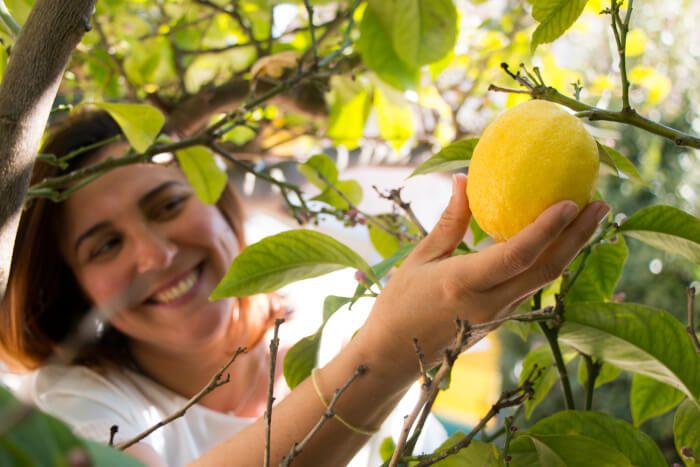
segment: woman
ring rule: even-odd
[[[192,462],[199,465],[260,465],[265,447],[265,421],[259,418],[265,410],[268,373],[265,336],[275,318],[284,313],[272,297],[233,298],[209,303],[207,298],[243,245],[241,204],[230,186],[216,207],[203,204],[193,194],[182,172],[174,166],[138,165],[119,168],[95,180],[58,206],[38,199],[23,214],[6,298],[2,306],[0,334],[6,358],[26,367],[40,367],[90,306],[105,304],[135,284],[140,284],[128,306],[113,316],[101,340],[70,367],[47,366],[38,371],[33,387],[38,406],[67,420],[84,436],[105,440],[109,426],[117,424],[123,440],[157,422],[162,414],[152,408],[177,408],[200,389],[240,345],[252,349],[233,364],[231,381],[204,398],[192,412],[161,431],[167,434],[135,444],[127,452],[150,466]],[[397,270],[375,303],[365,325],[336,357],[283,398],[273,410],[271,458],[274,465],[316,424],[336,388],[341,387],[360,364],[370,370],[350,386],[336,405],[337,419],[330,419],[294,461],[300,465],[342,465],[347,463],[392,410],[418,374],[412,338],[417,337],[429,361],[437,361],[454,336],[454,318],[482,324],[503,315],[542,286],[557,277],[587,241],[609,209],[601,202],[590,203],[578,216],[576,204],[567,200],[551,207],[515,238],[475,254],[454,257],[450,255],[464,235],[470,220],[464,176],[454,176],[452,197],[438,224]],[[93,112],[52,133],[42,152],[61,156],[120,133],[107,115]],[[122,142],[83,153],[71,168],[121,154],[126,146]],[[37,165],[33,180],[41,180],[56,169]]]

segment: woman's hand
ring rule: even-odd
[[[540,288],[557,278],[585,245],[609,210],[605,203],[598,201],[591,203],[576,217],[577,207],[573,201],[563,201],[552,206],[540,215],[536,221],[508,241],[493,245],[477,253],[458,256],[450,256],[465,235],[471,216],[466,195],[466,176],[454,176],[452,196],[438,223],[427,237],[421,241],[393,276],[377,300],[367,323],[367,329],[384,356],[392,365],[404,363],[415,370],[416,364],[411,338],[417,338],[428,359],[438,360],[442,350],[451,343],[455,333],[454,320],[458,318],[476,324],[491,321],[507,314],[518,304]]]

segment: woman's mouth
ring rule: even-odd
[[[158,292],[145,301],[147,304],[168,305],[178,305],[187,301],[196,293],[202,275],[203,263],[200,263],[189,273],[171,286]]]

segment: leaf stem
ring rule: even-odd
[[[600,373],[602,363],[594,361],[592,357],[586,354],[581,354],[586,365],[587,373],[587,379],[585,387],[585,397],[586,395],[584,410],[588,411],[591,410],[595,388],[595,382]]]

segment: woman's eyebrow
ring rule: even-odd
[[[74,247],[74,251],[77,253],[79,247],[82,242],[91,236],[108,227],[110,223],[107,221],[103,221],[94,225],[88,229],[82,234],[78,238],[75,243]]]
[[[160,194],[164,190],[172,186],[177,185],[182,186],[186,185],[182,182],[177,180],[171,180],[163,183],[148,192],[140,198],[138,202],[139,206],[143,206],[147,204],[151,200]]]

